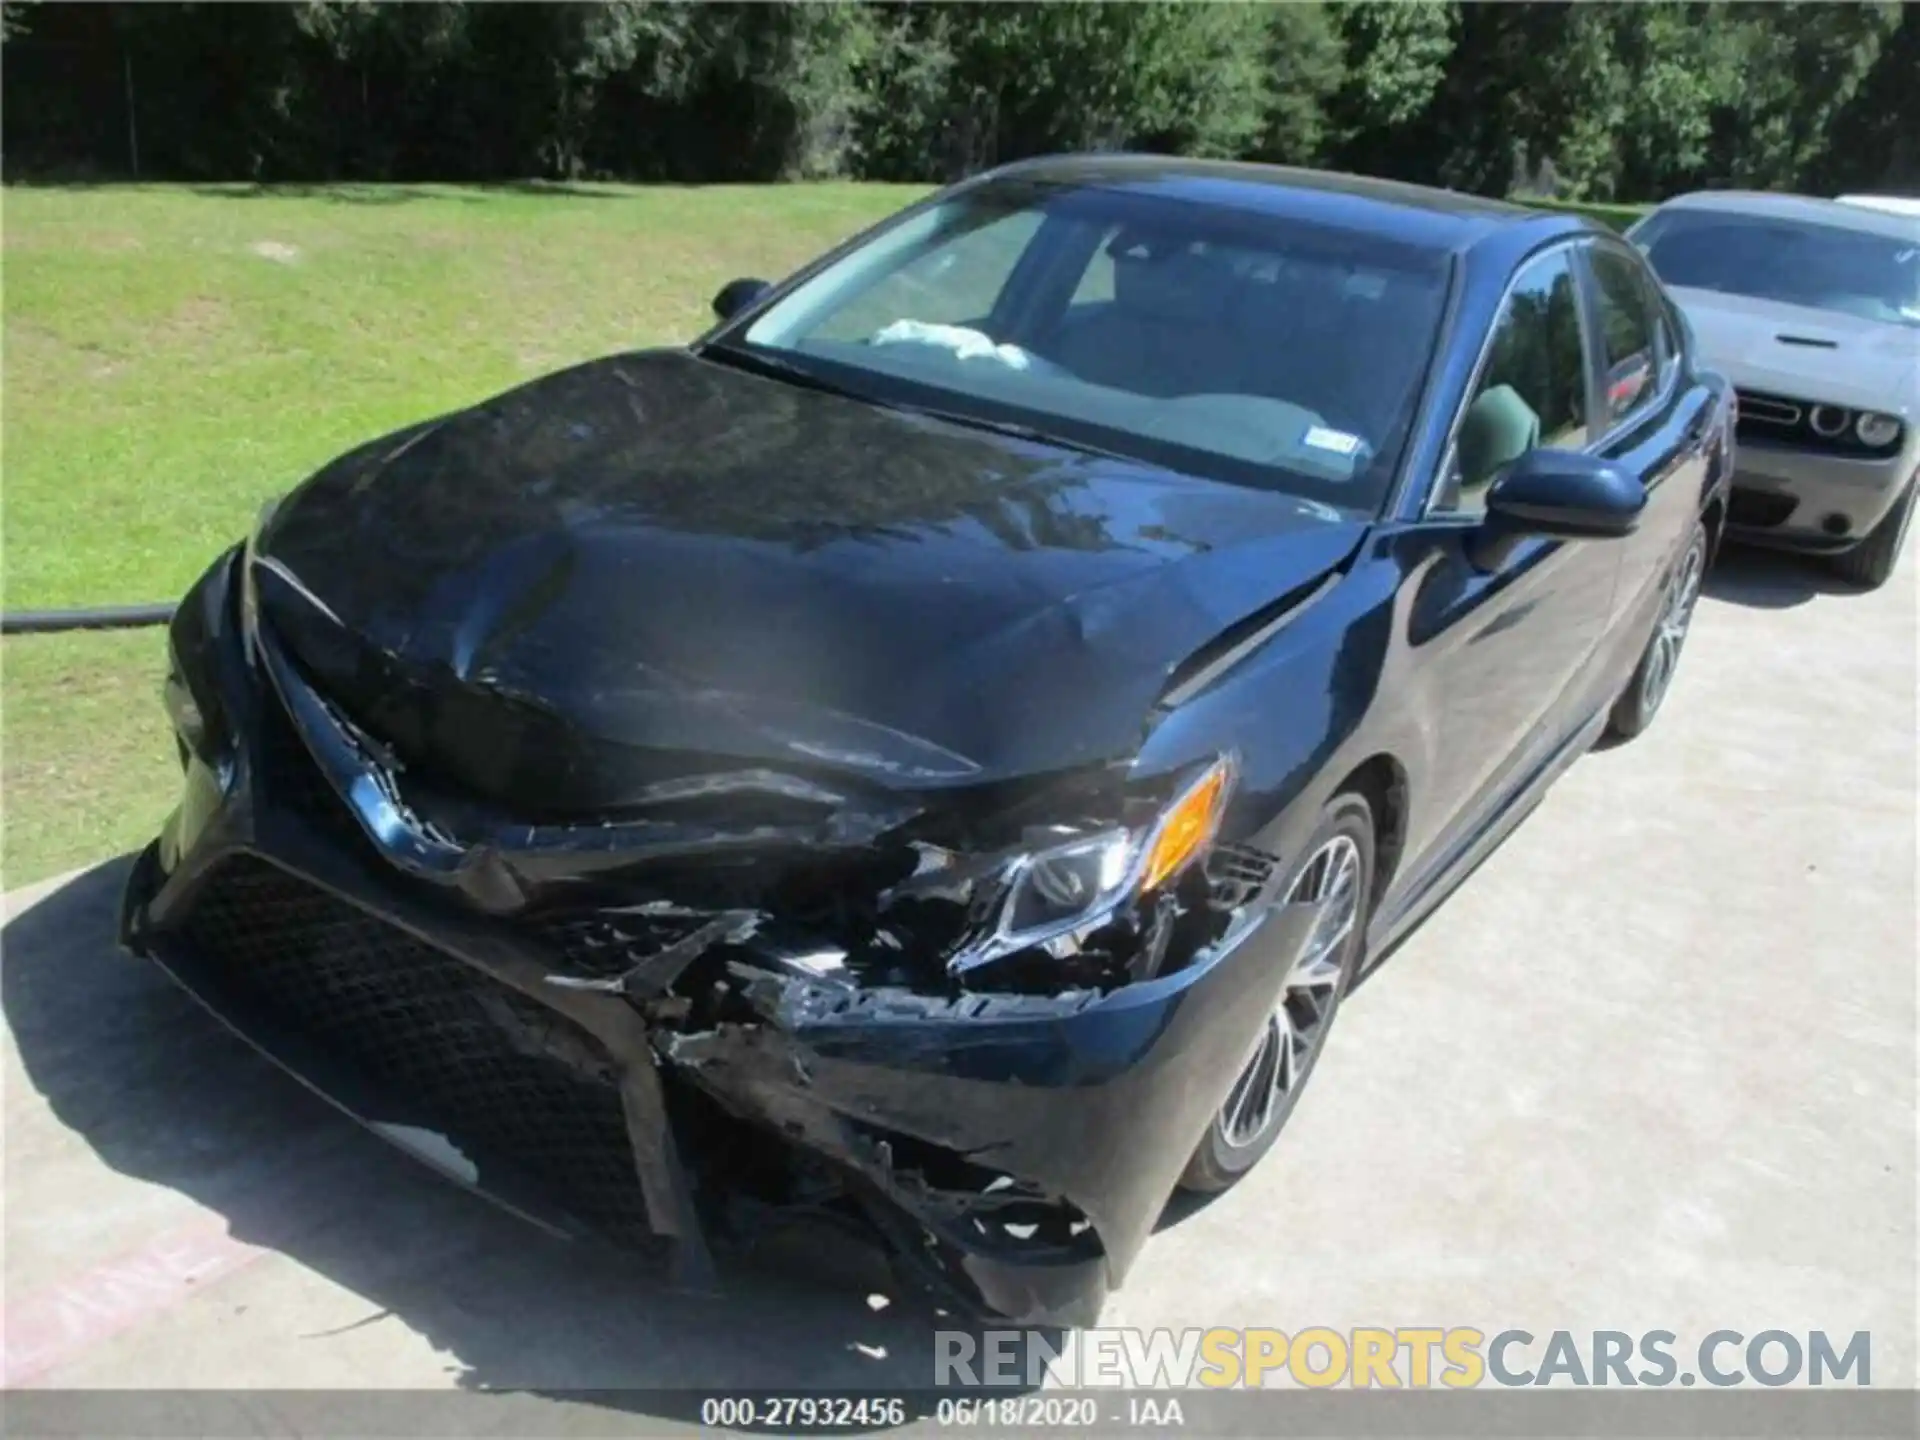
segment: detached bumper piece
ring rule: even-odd
[[[173,643],[193,668],[183,802],[135,867],[121,919],[124,944],[158,963],[230,1028],[314,1090],[417,1158],[552,1231],[662,1256],[685,1286],[716,1285],[712,1253],[750,1246],[771,1228],[815,1220],[858,1229],[948,1307],[1033,1324],[1087,1323],[1148,1238],[1189,1154],[1256,1038],[1279,961],[1297,947],[1312,914],[1270,904],[1271,861],[1223,846],[1217,874],[1192,877],[1201,901],[1167,922],[1169,962],[1150,977],[1102,987],[1033,988],[1029,970],[1007,990],[967,989],[947,975],[924,927],[872,924],[871,886],[914,867],[914,851],[845,830],[821,881],[821,853],[676,857],[670,864],[610,865],[602,825],[582,845],[503,850],[460,840],[419,813],[393,770],[315,728],[332,713],[271,644],[207,622],[232,613],[218,568],[183,606]]]
[[[228,852],[195,875],[170,924],[154,927],[147,905],[161,885],[155,846],[141,856],[130,885],[124,931],[128,945],[155,960],[223,1023],[316,1092],[429,1165],[558,1235],[605,1240],[637,1252],[666,1256],[683,1286],[712,1288],[713,1272],[678,1169],[657,1077],[650,1064],[624,1065],[609,1046],[623,1018],[611,1011],[612,1038],[548,1007],[481,966],[469,963],[251,851]]]
[[[631,1245],[653,1243],[646,1205],[628,1150],[617,1062],[593,1034],[487,975],[306,881],[244,853],[219,863],[203,882],[197,901],[160,948],[171,968],[246,1032],[283,1037],[277,1052],[288,1055],[295,1040],[314,1053],[303,1074],[330,1069],[350,1072],[384,1100],[363,1116],[424,1148],[443,1147],[444,1167],[478,1178],[478,1157],[509,1158],[551,1188],[550,1202],[576,1214],[581,1226]]]

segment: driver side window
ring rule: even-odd
[[[1588,439],[1586,354],[1570,250],[1562,249],[1533,261],[1521,271],[1496,322],[1484,366],[1460,420],[1447,475],[1434,507],[1435,513],[1476,515],[1484,511],[1486,493],[1502,471],[1529,448],[1581,449]]]

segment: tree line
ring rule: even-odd
[[[917,3],[689,4],[644,0],[542,4],[314,0],[311,4],[4,4],[4,167],[8,180],[125,178],[266,182],[577,179],[701,182],[843,177],[941,182],[1035,152],[1128,148],[1337,167],[1496,194],[1516,191],[1573,200],[1652,199],[1703,186],[1920,191],[1920,5],[1825,3],[1500,4],[1421,0],[1272,4],[1132,3],[977,4]]]

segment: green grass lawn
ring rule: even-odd
[[[689,337],[706,325],[711,294],[734,275],[777,276],[921,193],[914,187],[833,184],[783,187],[497,189],[341,186],[290,192],[237,187],[7,188],[4,204],[4,595],[8,610],[175,599],[217,553],[243,535],[260,505],[351,444],[586,357]],[[8,887],[129,848],[150,836],[168,808],[177,775],[158,702],[162,631],[10,638],[0,643],[4,712],[0,877]]]

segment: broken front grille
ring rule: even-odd
[[[274,802],[318,822],[355,824],[334,790],[322,773],[275,695],[264,693],[255,762],[267,788],[272,791]]]
[[[461,1152],[502,1158],[558,1206],[617,1243],[643,1248],[652,1238],[627,1136],[614,1061],[588,1031],[480,971],[263,860],[241,856],[210,877],[181,928],[181,938],[201,962],[217,967],[222,991],[248,1013],[303,1039],[356,1073],[375,1093],[392,1095],[400,1109],[391,1118],[442,1134]]]
[[[904,983],[927,978],[929,957],[943,955],[957,940],[966,914],[959,906],[904,903],[883,914],[879,895],[911,871],[911,854],[807,856],[775,855],[743,861],[655,867],[628,879],[623,892],[598,904],[536,914],[524,921],[527,932],[560,951],[569,974],[606,979],[626,972],[725,913],[760,915],[757,935],[782,950],[839,952],[849,969],[871,983]],[[724,955],[729,947],[717,944],[714,954]],[[648,914],[649,904],[668,908]]]
[[[557,910],[545,908],[517,922],[524,934],[559,951],[555,968],[579,979],[613,979],[690,934],[723,910],[762,911],[776,920],[789,945],[804,950],[838,948],[873,977],[883,981],[915,978],[904,959],[909,935],[924,941],[931,925],[939,942],[951,945],[963,916],[927,906],[903,906],[891,930],[879,922],[878,895],[912,870],[912,852],[813,855],[774,848],[766,854],[717,858],[693,863],[658,862],[598,893],[580,896]],[[373,851],[373,843],[325,775],[286,711],[273,696],[262,708],[255,765],[271,807],[303,818],[330,839],[351,849]],[[676,913],[649,916],[643,908],[650,902],[664,903]]]

